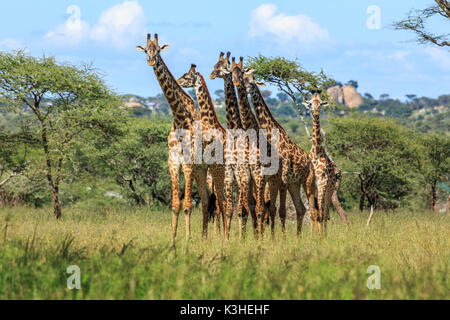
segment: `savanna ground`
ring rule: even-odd
[[[170,211],[126,208],[100,209],[65,209],[62,221],[55,221],[50,209],[4,208],[0,210],[0,299],[449,299],[450,227],[450,215],[441,213],[376,212],[369,229],[364,229],[368,213],[351,212],[349,228],[341,224],[333,212],[327,235],[319,239],[307,225],[299,239],[295,234],[296,223],[289,221],[287,236],[282,238],[278,223],[275,242],[268,236],[261,242],[255,240],[250,229],[246,241],[239,241],[236,236],[237,222],[234,218],[232,240],[225,242],[214,234],[212,224],[209,229],[210,237],[205,242],[201,238],[200,211],[194,210],[192,222],[192,239],[186,243],[184,236],[184,216],[180,214],[180,226],[175,248],[171,245],[170,231],[171,215]],[[78,265],[81,271],[81,290],[67,290],[67,267],[71,265]],[[367,267],[377,264],[381,271],[381,289],[368,290],[366,283],[368,278]]]

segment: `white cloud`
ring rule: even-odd
[[[88,39],[100,42],[108,42],[115,47],[126,47],[136,36],[145,34],[145,25],[146,21],[143,8],[136,0],[129,1],[127,0],[108,9],[102,12],[97,23],[90,27],[89,24],[81,19],[81,11],[80,6],[72,5],[67,8],[66,13],[70,15],[65,22],[46,34],[45,38],[53,42],[66,45],[77,45],[82,41]]]
[[[273,4],[263,4],[251,12],[251,19],[249,23],[249,36],[254,37],[272,36],[278,41],[282,43],[294,40],[302,44],[310,44],[316,42],[329,40],[329,34],[327,29],[314,22],[309,16],[303,14],[293,15],[292,16],[281,13],[276,14],[277,6]]]
[[[21,41],[14,39],[10,38],[6,38],[0,41],[0,49],[9,50],[16,50],[20,49],[24,47]]]
[[[137,36],[145,33],[145,23],[146,21],[143,9],[137,1],[126,1],[108,9],[102,13],[98,23],[91,29],[91,38],[97,41],[101,41],[103,42],[110,41],[113,46],[123,47],[127,45],[130,39]]]
[[[446,50],[435,47],[428,47],[424,49],[424,53],[428,55],[431,59],[441,67],[445,69],[450,69],[450,52]]]
[[[79,44],[88,34],[89,30],[89,26],[87,22],[81,20],[81,10],[79,6],[71,5],[67,8],[66,13],[70,15],[66,21],[62,24],[58,26],[53,30],[49,31],[45,36],[45,38],[53,42],[68,44]]]
[[[395,51],[394,53],[390,54],[387,56],[389,59],[398,60],[402,60],[411,54],[411,51],[403,51],[399,50],[401,51]]]

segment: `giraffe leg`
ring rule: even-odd
[[[233,205],[233,191],[234,173],[234,169],[231,165],[227,165],[225,169],[225,177],[224,181],[225,187],[226,205],[225,210],[225,216],[228,221],[228,217],[230,217],[230,222],[234,210]],[[229,235],[228,232],[228,226],[225,220],[224,227],[224,235],[226,239],[227,239]]]
[[[250,192],[248,196],[248,200],[250,209],[250,214],[251,214],[254,232],[256,235],[257,227],[256,209],[257,193],[256,183],[251,178],[250,185]]]
[[[250,189],[250,175],[247,169],[243,165],[238,171],[238,178],[237,176],[238,184],[238,200],[237,213],[239,220],[239,237],[241,240],[245,231],[248,214],[250,211],[248,200]],[[228,233],[228,237],[230,232],[231,222],[231,215],[227,221]],[[244,214],[244,208],[245,210],[247,214]]]
[[[226,200],[225,200],[223,192],[224,188],[225,173],[224,168],[223,166],[219,167],[220,166],[213,166],[212,174],[215,187],[215,190],[218,207],[217,205],[217,212],[219,213],[216,217],[215,221],[220,222],[220,218],[222,218],[222,220],[225,215],[226,205]],[[220,235],[220,225],[219,223],[215,226],[216,232],[216,234]]]
[[[304,181],[303,187],[308,199],[309,205],[309,213],[312,220],[313,220],[316,231],[318,234],[320,231],[318,212],[318,205],[319,205],[318,196],[319,191],[318,184],[319,180],[316,180],[315,175],[313,170],[310,170],[305,182]]]
[[[282,172],[281,177],[281,181],[282,179],[283,184],[287,184],[288,182],[288,173],[290,169],[290,166],[291,162],[289,159],[285,158],[282,161],[281,166]]]
[[[265,216],[264,203],[265,179],[261,172],[261,168],[259,167],[255,167],[257,168],[253,168],[252,177],[254,182],[256,199],[256,205],[255,207],[256,217],[260,216],[262,221],[264,221]]]
[[[276,215],[276,202],[278,194],[280,187],[280,182],[278,177],[276,178],[274,177],[269,180],[270,203],[270,204],[268,212],[270,215],[270,219],[272,228],[272,232],[274,232],[274,223]],[[264,230],[264,222],[268,219],[267,215],[264,219],[259,219],[258,222],[258,230],[260,237],[262,237]]]
[[[285,225],[286,219],[286,202],[287,190],[287,186],[283,184],[280,188],[280,195],[279,214],[281,222],[281,226],[283,234],[285,234],[286,229]]]
[[[288,189],[293,201],[295,207],[297,220],[297,235],[301,234],[303,219],[306,212],[306,209],[301,199],[300,192],[300,184],[296,183],[295,183],[288,186]]]
[[[169,156],[169,170],[171,178],[172,190],[172,206],[171,204],[173,214],[172,215],[172,239],[174,240],[176,236],[177,232],[178,221],[179,213],[181,208],[179,190],[180,192],[180,165],[178,165]]]
[[[185,195],[183,203],[186,225],[186,238],[188,239],[190,235],[190,218],[192,210],[192,201],[191,197],[192,193],[193,171],[193,170],[192,166],[188,165],[183,165],[183,170],[185,178]]]
[[[325,190],[321,189],[319,189],[317,200],[318,204],[318,222],[324,225],[324,202]],[[316,229],[317,232],[320,232],[320,226],[319,224],[319,229]]]
[[[202,224],[202,234],[204,239],[207,239],[208,225],[209,213],[208,211],[209,195],[207,187],[207,172],[206,168],[196,168],[195,173],[195,179],[201,200],[202,212],[203,223]],[[188,217],[185,218],[188,219]]]
[[[214,213],[214,219],[215,231],[217,235],[220,235],[220,213],[221,215],[220,209],[219,198],[218,200],[219,195],[217,191],[217,186],[214,185],[215,183],[213,176],[213,171],[214,169],[210,167],[209,169],[208,167],[207,181],[208,187],[211,193],[215,192],[214,193],[216,197],[216,204],[215,202],[216,209]]]
[[[324,215],[323,220],[324,230],[326,230],[327,225],[329,217],[330,217],[329,211],[331,203],[332,197],[334,190],[334,186],[335,182],[333,181],[328,181],[327,192],[326,190],[325,198],[324,211]]]

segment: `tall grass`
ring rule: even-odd
[[[117,208],[97,210],[65,209],[62,221],[55,221],[49,209],[14,208],[0,210],[0,299],[445,299],[449,299],[450,219],[447,214],[398,212],[392,213],[376,212],[370,227],[365,229],[366,214],[350,213],[350,226],[342,225],[337,218],[330,221],[327,235],[320,238],[306,225],[300,238],[295,235],[296,224],[289,220],[286,238],[282,236],[278,224],[275,241],[269,236],[258,242],[250,231],[244,241],[238,241],[235,232],[227,243],[214,234],[213,225],[209,230],[209,240],[201,240],[200,212],[194,211],[192,222],[192,237],[188,243],[184,237],[184,216],[180,214],[179,233],[175,247],[171,245],[170,230],[171,212]],[[81,271],[81,290],[69,290],[66,285],[67,277],[66,268],[71,265],[78,265]],[[369,290],[365,284],[369,275],[365,272],[370,265],[378,265],[381,271],[381,289]],[[235,219],[232,230],[236,232],[237,223]]]

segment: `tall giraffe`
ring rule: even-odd
[[[310,214],[314,221],[318,233],[319,227],[315,201],[316,201],[315,194],[316,190],[313,167],[307,153],[290,139],[278,121],[274,118],[269,109],[262,96],[258,86],[264,86],[264,84],[255,80],[253,75],[254,70],[250,68],[246,70],[244,77],[244,82],[250,94],[259,122],[261,128],[267,130],[268,140],[270,139],[273,130],[279,130],[279,141],[278,150],[281,160],[281,184],[285,184],[292,198],[295,207],[297,219],[297,233],[300,234],[304,215],[306,210],[300,196],[300,188],[303,187],[308,198]],[[276,209],[274,204],[276,200],[278,189],[282,188],[282,185],[271,185],[270,195],[271,199],[271,206],[269,210],[273,221]],[[279,212],[283,230],[285,227],[285,213]]]
[[[177,81],[180,86],[184,88],[194,88],[196,95],[201,118],[202,129],[202,149],[205,150],[216,146],[214,144],[216,140],[212,140],[212,133],[215,139],[219,139],[220,143],[219,147],[224,151],[226,132],[218,120],[210,94],[203,76],[196,71],[196,65],[192,63],[190,70],[178,79]],[[209,173],[211,174],[218,199],[218,202],[220,210],[219,214],[222,216],[223,224],[225,227],[225,215],[224,208],[225,202],[223,194],[224,187],[225,165],[224,167],[223,156],[218,161],[208,164]],[[219,217],[215,222],[216,231],[219,231]]]
[[[238,161],[238,150],[243,148],[238,141],[233,140],[228,142],[225,152],[231,159],[227,159],[225,170],[226,212],[227,228],[226,237],[228,238],[231,227],[231,223],[233,212],[232,187],[234,181],[236,181],[238,186],[238,200],[237,213],[239,220],[239,235],[242,236],[245,231],[249,211],[252,216],[254,227],[256,227],[256,215],[254,210],[250,208],[249,201],[251,197],[250,186],[251,173],[247,160],[243,163]],[[226,58],[221,51],[218,62],[215,65],[209,79],[221,78],[224,79],[224,84],[226,103],[227,128],[235,132],[243,132],[243,127],[240,116],[238,101],[232,79],[231,66],[229,59],[232,53],[228,52]],[[244,144],[245,157],[249,155],[248,148],[248,144]],[[229,150],[229,146],[234,151]]]
[[[329,215],[329,209],[336,183],[336,173],[339,169],[337,167],[327,154],[321,142],[320,111],[321,106],[328,104],[322,101],[320,95],[320,91],[313,91],[312,94],[312,100],[305,102],[312,105],[313,128],[312,145],[309,156],[313,165],[314,169],[317,188],[317,196],[319,215],[322,219],[325,228]]]
[[[259,125],[251,109],[247,96],[247,92],[243,84],[243,59],[242,56],[238,64],[233,56],[231,69],[233,82],[237,89],[239,101],[241,118],[242,118],[243,129],[247,131],[250,130],[254,130],[255,134],[253,141],[246,141],[248,144],[248,152],[256,156],[256,163],[249,163],[249,167],[251,176],[251,184],[250,191],[254,192],[256,201],[255,212],[257,219],[257,225],[259,237],[262,237],[263,225],[263,213],[264,193],[265,183],[266,179],[262,172],[261,164],[259,160],[259,143],[258,139],[259,129]],[[253,186],[255,190],[251,190]]]
[[[182,168],[185,178],[185,194],[183,203],[186,225],[186,237],[189,238],[190,234],[190,217],[192,210],[192,201],[191,197],[193,180],[195,180],[201,198],[203,218],[203,237],[207,238],[208,214],[208,199],[209,195],[206,187],[207,183],[207,168],[203,165],[194,165],[193,159],[195,150],[193,143],[179,142],[178,133],[183,132],[193,141],[194,133],[194,121],[199,119],[195,115],[194,101],[178,84],[161,57],[160,53],[168,49],[168,45],[159,46],[158,37],[156,33],[153,42],[150,34],[147,34],[147,46],[136,46],[137,51],[146,52],[147,63],[152,67],[173,114],[173,123],[171,131],[168,137],[169,153],[169,159],[168,164],[171,177],[172,187],[172,208],[173,212],[172,221],[172,239],[174,240],[176,236],[180,209],[180,196],[179,192],[180,184],[180,169]],[[186,161],[185,157],[180,157],[180,147],[185,150],[190,149],[191,158]]]
[[[252,184],[251,189],[255,195],[256,203],[255,211],[257,219],[257,228],[259,237],[262,236],[264,224],[264,207],[263,209],[265,187],[267,178],[263,175],[261,162],[260,161],[260,152],[259,147],[260,143],[259,139],[259,131],[260,127],[256,118],[251,109],[247,95],[247,91],[243,83],[243,76],[244,72],[243,67],[243,56],[237,64],[233,56],[231,69],[233,82],[237,89],[241,116],[244,130],[254,130],[255,134],[253,141],[248,141],[249,145],[249,152],[256,155],[256,163],[249,164]]]

